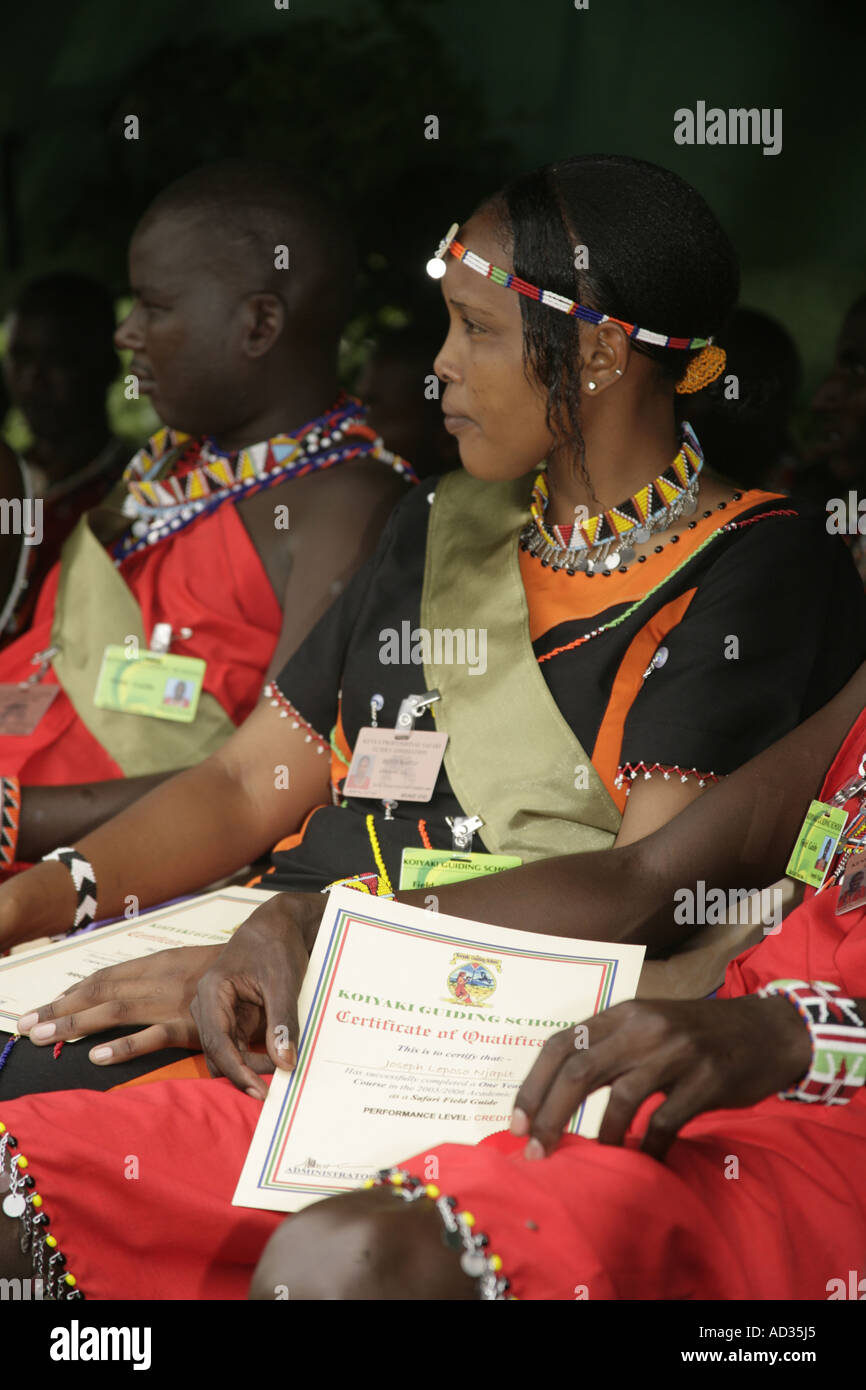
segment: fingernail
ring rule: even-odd
[[[30,1039],[40,1041],[49,1039],[56,1033],[56,1023],[46,1022],[37,1025],[30,1030]]]
[[[264,1097],[259,1090],[254,1087],[250,1087],[246,1089],[246,1094],[252,1098],[258,1100],[263,1100]]]
[[[524,1151],[524,1158],[530,1161],[534,1161],[542,1159],[546,1156],[542,1144],[535,1138],[531,1138],[528,1142]]]
[[[512,1113],[510,1128],[510,1133],[517,1137],[525,1136],[529,1131],[529,1127],[528,1116],[522,1109],[515,1107]]]
[[[27,1033],[37,1023],[38,1017],[38,1013],[34,1011],[21,1016],[18,1021],[18,1031],[21,1033]]]
[[[112,1055],[112,1048],[106,1044],[92,1049],[89,1055],[91,1062],[98,1063],[108,1060]]]

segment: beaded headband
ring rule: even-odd
[[[681,338],[659,334],[582,305],[555,292],[543,290],[493,265],[454,240],[460,224],[454,223],[425,268],[432,278],[441,278],[445,272],[444,256],[446,251],[464,264],[498,284],[567,314],[594,324],[613,322],[624,328],[632,338],[652,345],[683,350],[701,349],[712,343],[712,338]]]
[[[682,338],[659,334],[585,306],[555,292],[544,290],[494,265],[454,240],[460,224],[453,223],[425,268],[433,279],[443,278],[446,268],[444,256],[448,252],[461,262],[493,282],[566,314],[596,325],[611,322],[621,325],[631,338],[655,346],[699,351],[700,357],[693,360],[684,379],[675,389],[681,393],[690,393],[699,389],[720,374],[725,364],[725,350],[713,346],[713,337]]]

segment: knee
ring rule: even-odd
[[[391,1270],[404,1267],[410,1257],[411,1235],[406,1222],[393,1219],[402,1212],[392,1197],[387,1208],[375,1199],[379,1194],[354,1193],[349,1196],[326,1200],[284,1221],[270,1238],[256,1269],[248,1297],[257,1300],[345,1300],[390,1297],[385,1290]]]

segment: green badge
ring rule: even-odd
[[[95,706],[122,712],[188,723],[194,720],[206,668],[205,660],[176,655],[145,652],[130,659],[122,646],[108,646],[105,650],[94,699]]]
[[[797,879],[814,888],[820,887],[827,873],[848,818],[846,811],[840,807],[832,807],[819,801],[812,801],[803,824],[786,870],[787,875]]]
[[[517,867],[522,864],[522,859],[515,856],[504,856],[481,853],[470,853],[462,854],[452,851],[417,848],[405,848],[402,853],[399,890],[404,890],[432,886],[440,886]]]

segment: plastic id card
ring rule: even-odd
[[[840,807],[832,807],[814,799],[810,804],[786,870],[787,875],[797,879],[814,888],[820,888],[826,876],[848,818],[846,811]]]
[[[194,721],[207,663],[201,659],[169,654],[145,652],[134,658],[127,657],[123,646],[108,646],[105,650],[93,702],[98,707],[131,714],[188,723]]]
[[[451,851],[406,847],[402,853],[399,890],[406,890],[430,886],[439,886],[482,876],[521,866],[522,859],[515,856],[506,856],[483,853],[462,853]]]

